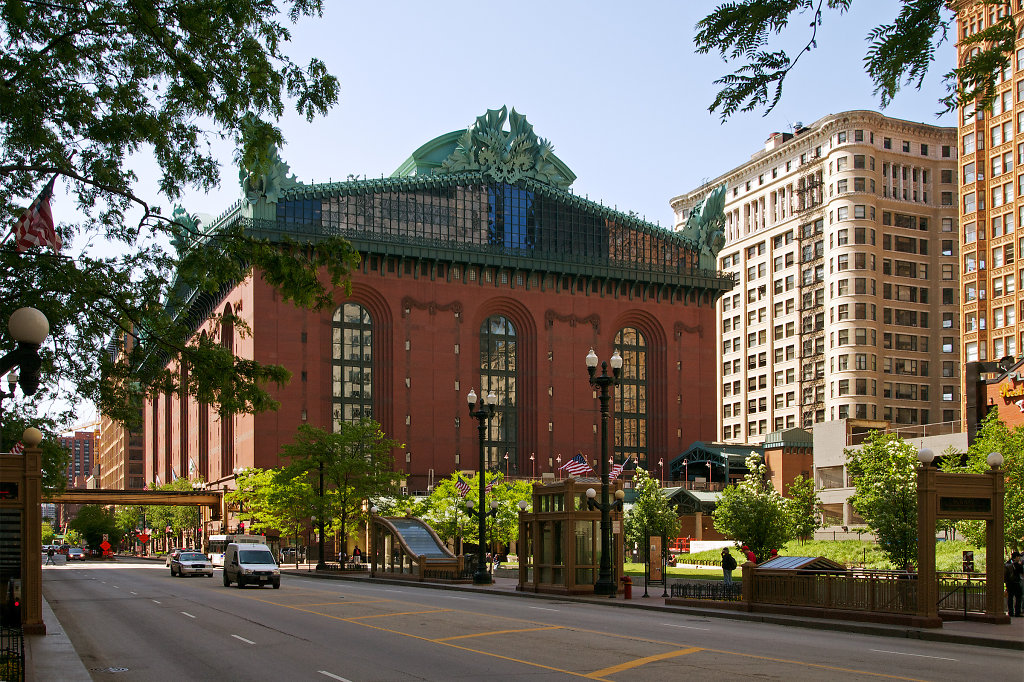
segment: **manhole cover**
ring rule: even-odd
[[[127,672],[129,669],[126,667],[121,667],[111,666],[113,667],[96,668],[90,669],[94,672],[113,673]]]

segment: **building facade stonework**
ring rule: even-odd
[[[466,406],[470,390],[498,395],[497,409],[485,432],[485,467],[520,476],[542,475],[581,451],[597,469],[601,421],[595,392],[588,382],[585,358],[591,348],[605,361],[617,350],[624,358],[623,375],[612,402],[615,462],[633,458],[652,471],[697,439],[714,437],[717,427],[714,394],[717,374],[715,301],[733,286],[729,275],[699,267],[706,245],[578,197],[566,189],[576,177],[516,112],[490,111],[467,130],[446,134],[422,146],[390,178],[304,186],[282,171],[263,178],[242,174],[247,196],[205,229],[210,233],[230,222],[277,230],[312,242],[321,234],[341,234],[350,240],[362,258],[351,278],[351,295],[336,291],[336,308],[314,313],[286,303],[256,274],[216,297],[197,293],[179,303],[182,312],[202,321],[195,331],[219,339],[241,357],[286,366],[293,374],[289,384],[272,392],[281,405],[277,411],[220,418],[215,408],[177,394],[163,394],[145,403],[145,480],[161,484],[182,476],[230,488],[236,468],[279,466],[278,453],[304,422],[330,430],[343,422],[370,416],[389,436],[405,445],[394,456],[408,492],[423,492],[451,472],[478,468],[478,429]],[[252,332],[240,335],[230,321],[237,316]]]
[[[718,301],[720,440],[759,443],[771,432],[846,418],[881,420],[897,425],[960,421],[959,302],[957,218],[957,146],[955,129],[893,119],[871,111],[852,111],[826,116],[808,126],[797,125],[793,133],[774,133],[750,160],[710,182],[710,187],[726,183],[725,246],[719,255],[720,268],[734,276],[738,287]],[[672,199],[677,225],[684,224],[694,204],[708,192],[704,186]]]

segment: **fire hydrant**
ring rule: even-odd
[[[627,575],[620,578],[623,583],[624,587],[624,599],[628,600],[632,599],[632,577]]]

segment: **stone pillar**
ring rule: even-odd
[[[34,428],[24,430],[22,439],[24,446],[24,490],[22,498],[24,502],[23,516],[22,559],[22,623],[25,634],[46,634],[46,629],[42,618],[41,571],[41,450],[39,445],[43,437],[40,431]]]
[[[941,625],[937,611],[937,591],[935,549],[936,507],[936,477],[937,469],[928,464],[917,468],[917,499],[918,513],[917,534],[918,538],[917,597],[917,614],[919,618],[931,623],[937,622]]]
[[[1004,613],[1006,604],[1003,598],[1003,570],[1005,479],[1005,472],[1001,467],[990,468],[987,474],[992,480],[992,509],[993,519],[986,521],[986,618],[989,622],[1010,623],[1010,617]]]
[[[693,539],[698,541],[702,540],[702,536],[703,514],[700,510],[695,513],[695,524],[694,535]]]

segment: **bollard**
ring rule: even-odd
[[[632,577],[627,575],[620,578],[623,583],[624,587],[624,599],[628,600],[632,599]]]

